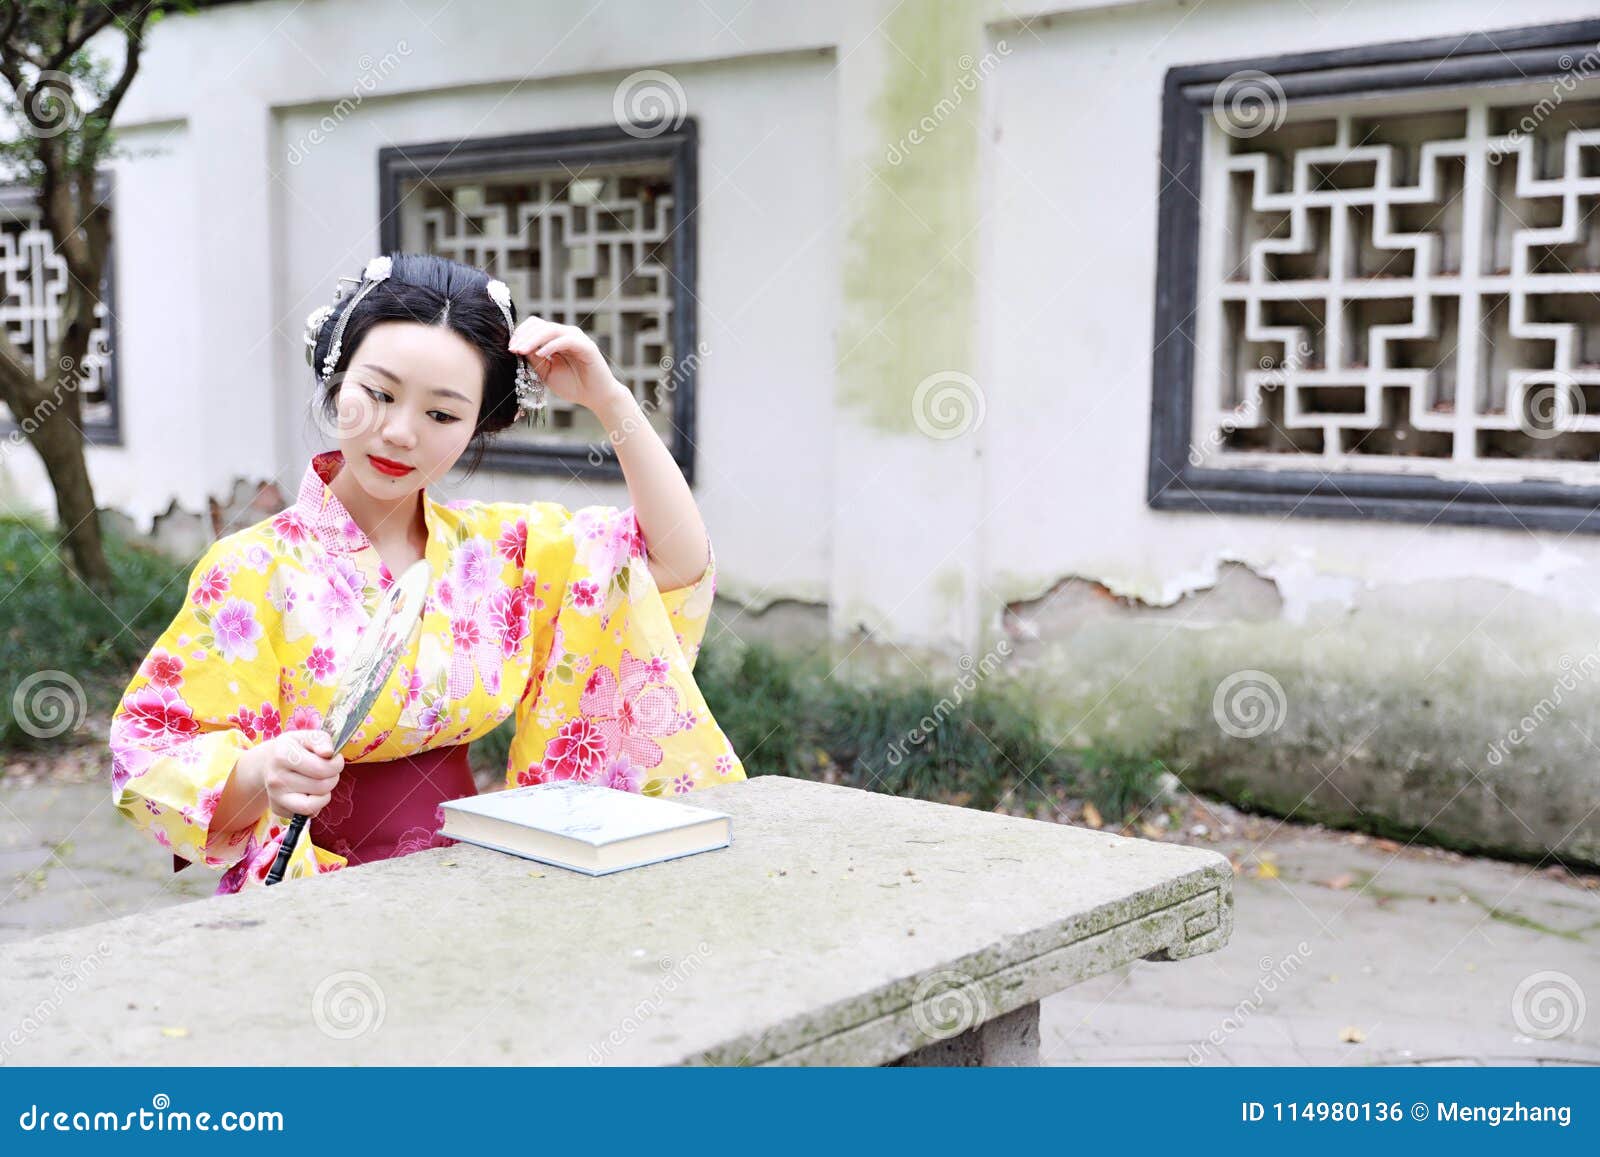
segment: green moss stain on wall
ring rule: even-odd
[[[975,279],[978,197],[979,108],[985,60],[991,77],[994,59],[986,58],[981,16],[975,3],[958,0],[934,5],[900,5],[860,52],[879,52],[884,63],[882,85],[869,107],[871,143],[864,166],[847,172],[853,215],[848,227],[843,289],[838,400],[874,429],[886,433],[916,433],[911,401],[919,381],[942,370],[974,374],[976,286]]]

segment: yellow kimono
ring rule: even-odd
[[[430,586],[418,639],[397,665],[369,718],[343,750],[347,767],[466,743],[491,731],[515,711],[507,786],[574,778],[647,794],[677,794],[746,777],[742,765],[709,711],[692,675],[716,590],[714,551],[693,585],[661,593],[648,569],[641,531],[631,508],[588,506],[574,512],[557,503],[438,502],[423,490]],[[252,828],[214,833],[209,822],[240,752],[283,731],[318,728],[351,651],[393,576],[328,485],[344,462],[340,451],[312,458],[293,507],[213,543],[192,571],[184,605],[143,661],[114,712],[109,733],[114,804],[175,856],[175,867],[194,861],[226,869],[218,893],[261,882],[286,826],[268,810]],[[346,858],[312,843],[313,820],[297,839],[287,878],[345,867]]]

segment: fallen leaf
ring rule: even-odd
[[[1266,879],[1274,879],[1279,878],[1280,873],[1278,867],[1270,861],[1263,861],[1258,864],[1256,876],[1259,878]]]
[[[1345,1026],[1340,1033],[1340,1040],[1344,1043],[1362,1043],[1365,1039],[1364,1031],[1355,1026]]]
[[[175,1038],[181,1038],[189,1036],[189,1030],[185,1027],[172,1026],[174,1027],[164,1027],[160,1030],[163,1036]]]
[[[1354,882],[1355,878],[1352,873],[1346,872],[1324,881],[1317,881],[1320,885],[1336,890],[1343,890],[1347,888]]]
[[[1092,802],[1085,802],[1082,809],[1082,817],[1085,824],[1094,829],[1100,829],[1105,825],[1102,815]]]
[[[1140,827],[1141,832],[1146,838],[1154,840],[1160,839],[1163,834],[1162,829],[1149,822],[1141,822]]]
[[[531,870],[527,874],[528,876],[536,878],[543,878],[545,874],[539,871]]]

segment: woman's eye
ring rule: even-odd
[[[392,400],[385,394],[368,386],[363,386],[367,393],[377,401],[386,402]]]
[[[439,420],[441,424],[447,424],[459,421],[458,417],[437,411],[433,411],[429,413],[434,416]]]

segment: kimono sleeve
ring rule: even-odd
[[[661,601],[666,610],[669,624],[672,628],[683,651],[689,670],[693,670],[707,629],[716,589],[716,567],[714,546],[708,542],[708,558],[704,571],[690,585],[660,592]]]
[[[113,713],[109,729],[113,802],[122,814],[174,854],[174,871],[194,862],[225,868],[257,848],[252,827],[230,833],[211,831],[211,821],[225,785],[242,751],[282,731],[278,701],[279,671],[271,640],[274,611],[264,598],[271,555],[230,535],[209,547],[190,576],[183,605],[138,668]],[[265,814],[256,829],[272,820]]]
[[[743,766],[709,709],[692,674],[703,639],[715,585],[714,552],[694,584],[662,593],[650,571],[643,537],[633,509],[591,505],[573,512],[545,503],[548,514],[530,524],[526,561],[543,608],[534,615],[534,666],[516,709],[516,726],[507,768],[509,785],[575,779],[646,794],[683,794],[701,787],[746,778]]]

